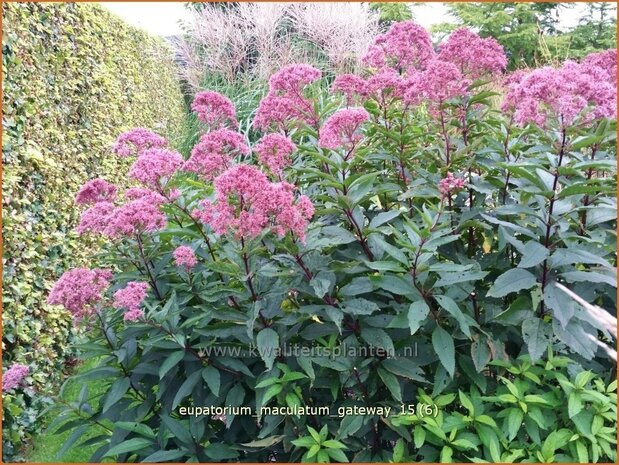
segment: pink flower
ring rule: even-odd
[[[269,78],[269,86],[270,92],[282,93],[286,95],[293,94],[301,94],[303,87],[321,78],[321,71],[308,64],[290,64],[283,67]]]
[[[271,127],[283,131],[300,122],[310,122],[310,118],[298,106],[298,98],[297,100],[272,94],[268,94],[260,102],[253,121],[253,126],[258,130],[266,131]]]
[[[115,211],[115,205],[109,202],[102,201],[97,203],[83,212],[81,216],[79,224],[76,228],[76,233],[81,234],[90,233],[105,234],[105,230],[108,226],[109,221]]]
[[[128,202],[116,208],[113,213],[108,219],[108,223],[104,230],[104,234],[112,239],[121,236],[133,236],[142,232],[151,232],[163,229],[167,223],[167,219],[164,213],[160,210],[157,196],[146,195]]]
[[[288,138],[280,134],[273,133],[265,136],[259,140],[255,148],[258,155],[258,159],[261,164],[269,169],[274,175],[281,175],[282,169],[290,165],[291,161],[291,155],[297,148],[295,144]]]
[[[48,299],[48,303],[52,305],[61,305],[72,314],[74,319],[78,320],[92,313],[96,304],[102,297],[102,293],[109,285],[112,274],[110,270],[100,269],[75,268],[64,273],[55,284],[50,293]]]
[[[445,197],[450,195],[454,192],[464,187],[465,183],[463,179],[454,177],[454,176],[450,171],[446,177],[441,180],[438,185],[438,189],[442,196]]]
[[[228,123],[234,127],[238,124],[236,118],[234,105],[230,99],[214,91],[205,91],[197,93],[191,106],[192,110],[198,114],[198,118],[212,129],[216,129],[224,126]]]
[[[608,73],[610,81],[613,86],[617,81],[617,49],[610,49],[602,52],[592,53],[586,56],[582,62],[585,68],[590,67],[597,67],[603,69]]]
[[[105,201],[112,202],[116,197],[117,190],[116,186],[102,179],[97,178],[89,181],[83,185],[77,194],[75,201],[79,204],[94,204]]]
[[[321,131],[319,141],[319,145],[326,148],[335,149],[342,147],[349,151],[353,150],[357,143],[361,140],[362,136],[360,132],[360,128],[363,123],[369,120],[369,114],[364,108],[351,108],[339,110],[329,117],[325,122]]]
[[[363,63],[370,67],[377,68],[390,67],[397,70],[423,69],[425,65],[434,55],[430,35],[424,28],[412,21],[395,22],[387,32],[376,37],[374,42],[370,46],[367,53],[362,59]]]
[[[423,71],[412,73],[405,81],[402,86],[404,100],[408,103],[417,104],[427,101],[433,108],[441,105],[448,100],[465,95],[470,84],[469,80],[463,77],[461,73],[454,64],[435,59],[427,63],[426,67]]]
[[[233,233],[237,238],[249,238],[256,237],[269,227],[280,236],[289,230],[301,238],[305,237],[305,228],[313,210],[308,198],[302,198],[295,205],[294,186],[288,183],[270,183],[263,172],[251,165],[240,164],[232,167],[215,179],[216,199],[214,203],[205,200],[201,203],[202,209],[192,212],[195,216],[212,227],[217,234]]]
[[[390,68],[384,68],[369,78],[366,85],[367,94],[375,97],[380,96],[384,98],[386,95],[390,93],[394,96],[399,96],[399,91],[403,82],[401,76],[394,70]]]
[[[126,200],[141,200],[159,206],[167,202],[166,198],[162,195],[149,189],[140,187],[135,187],[125,190],[124,196]],[[170,191],[170,195],[171,193],[174,191]]]
[[[347,104],[349,104],[354,101],[355,96],[365,97],[367,93],[366,82],[363,78],[353,74],[344,74],[336,77],[331,87],[331,92],[341,92],[346,96]]]
[[[144,128],[135,128],[120,135],[113,147],[113,152],[122,157],[128,157],[134,155],[138,155],[144,150],[156,147],[165,147],[167,144],[164,138],[153,132]]]
[[[148,187],[155,189],[163,187],[164,181],[168,179],[183,165],[183,158],[179,153],[165,149],[159,148],[152,148],[142,151],[129,171],[129,176]]]
[[[507,60],[503,48],[495,39],[491,38],[482,39],[479,35],[466,28],[460,28],[451,34],[447,40],[441,47],[438,57],[440,60],[453,63],[463,75],[471,79],[476,79],[488,74],[494,74],[499,73],[504,70],[507,64]]]
[[[596,118],[616,118],[616,86],[610,81],[608,72],[600,67],[585,63],[579,64],[572,61],[566,61],[561,68],[546,67],[533,70],[529,73],[521,74],[512,79],[502,107],[504,111],[513,110],[515,121],[519,124],[534,123],[543,127],[549,117],[557,119],[561,127],[571,126],[579,117],[584,123]]]
[[[249,154],[250,150],[246,143],[243,135],[237,132],[224,128],[222,128],[203,135],[198,143],[193,149],[190,157],[185,163],[183,167],[184,171],[194,172],[199,174],[209,180],[211,180],[231,166],[235,157],[240,154],[245,155]]]
[[[115,292],[114,295],[113,307],[117,309],[121,309],[123,308],[127,310],[124,315],[124,321],[135,321],[143,317],[144,314],[141,308],[142,303],[146,297],[149,286],[146,282],[140,282],[132,281],[127,283],[126,287]]]
[[[2,390],[5,392],[12,390],[19,386],[28,374],[29,372],[29,367],[25,365],[17,363],[14,363],[4,374],[2,378]]]
[[[198,262],[195,253],[191,247],[185,246],[179,246],[174,250],[173,254],[176,266],[184,266],[188,270],[194,267]]]

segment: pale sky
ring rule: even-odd
[[[128,23],[141,28],[154,35],[163,36],[179,35],[182,31],[180,24],[184,21],[188,21],[191,17],[189,10],[185,7],[183,2],[99,2],[105,7],[114,12]],[[413,13],[416,21],[427,28],[435,24],[448,21],[447,8],[444,3],[428,3],[413,6]],[[573,8],[562,10],[561,27],[568,28],[576,25],[586,7],[583,3],[578,3]]]

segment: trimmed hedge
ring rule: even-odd
[[[5,369],[14,361],[30,365],[32,390],[27,389],[24,396],[5,395],[4,457],[11,457],[15,452],[10,445],[21,443],[27,431],[33,429],[34,415],[63,369],[71,336],[71,321],[66,313],[45,304],[48,291],[55,280],[66,268],[86,263],[92,246],[72,232],[79,215],[73,205],[74,194],[84,182],[93,177],[123,178],[128,164],[109,154],[110,144],[124,130],[138,125],[154,128],[173,141],[178,138],[185,114],[181,90],[176,77],[171,51],[164,42],[128,25],[96,4],[72,4],[4,3],[3,8],[4,29],[3,42],[3,239],[3,358]]]

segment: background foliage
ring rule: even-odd
[[[11,445],[20,444],[44,401],[42,396],[62,374],[71,334],[71,320],[65,312],[45,304],[48,290],[63,269],[84,262],[92,245],[72,233],[77,217],[73,204],[74,193],[86,180],[96,176],[115,178],[125,172],[126,165],[108,155],[110,142],[124,129],[135,126],[154,127],[174,140],[183,122],[184,108],[169,49],[165,44],[126,24],[95,4],[58,3],[54,4],[4,3],[3,8],[3,215],[3,365],[15,362],[37,365],[37,372],[32,374],[34,390],[27,390],[17,398],[6,395],[3,407],[15,420],[3,434],[5,459],[16,452]]]

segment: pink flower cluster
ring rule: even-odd
[[[176,265],[185,267],[188,270],[194,267],[198,262],[195,253],[191,247],[187,246],[179,246],[174,250],[173,255]]]
[[[214,91],[204,91],[197,93],[191,106],[192,110],[197,113],[199,119],[203,122],[208,125],[210,129],[216,129],[230,124],[233,128],[237,126],[236,111],[234,105],[230,99]]]
[[[258,161],[275,175],[280,176],[284,168],[290,165],[292,153],[297,149],[296,145],[288,138],[278,133],[272,133],[264,136],[255,146],[255,150],[258,155]]]
[[[150,148],[141,152],[129,172],[130,177],[153,189],[161,190],[164,186],[166,181],[180,168],[183,163],[183,158],[179,153],[165,149],[159,148]]]
[[[109,285],[112,274],[110,270],[100,269],[75,268],[64,273],[55,284],[48,297],[48,303],[52,305],[61,305],[72,314],[74,319],[77,320],[89,315],[94,311],[94,306],[102,297],[102,293]]]
[[[251,152],[242,134],[225,128],[221,128],[203,135],[198,143],[193,149],[190,158],[184,163],[183,168],[185,171],[192,172],[199,174],[208,180],[212,180],[232,165],[234,157],[238,155],[246,155]]]
[[[582,63],[586,69],[589,67],[596,67],[605,70],[608,74],[610,81],[613,86],[617,81],[617,49],[610,49],[602,52],[592,53],[585,57]]]
[[[456,191],[463,188],[465,185],[465,181],[461,178],[456,178],[450,171],[446,177],[441,180],[438,185],[438,189],[442,196],[446,197],[450,195]]]
[[[29,367],[25,365],[17,363],[14,363],[4,374],[2,377],[2,391],[6,392],[14,389],[19,386],[28,374],[29,372]]]
[[[364,108],[350,108],[337,111],[326,120],[321,130],[319,141],[319,145],[326,148],[335,149],[342,147],[351,152],[362,138],[360,130],[362,124],[369,120],[369,114]]]
[[[114,145],[112,151],[122,157],[127,157],[140,154],[143,151],[150,148],[159,147],[165,147],[167,144],[165,139],[157,134],[148,129],[142,128],[135,128],[120,135]]]
[[[255,238],[268,228],[282,237],[288,230],[303,240],[305,236],[305,228],[314,211],[311,201],[302,195],[295,204],[294,185],[285,182],[273,183],[269,182],[265,174],[253,166],[240,164],[232,167],[215,179],[216,201],[212,203],[206,200],[201,203],[202,210],[196,210],[192,213],[203,222],[210,225],[217,234],[224,234],[231,232],[238,238]]]
[[[478,35],[467,28],[460,28],[451,34],[445,43],[441,46],[438,59],[447,62],[453,63],[464,76],[471,79],[476,79],[486,75],[490,75],[502,72],[508,63],[502,46],[494,38],[482,38]]]
[[[304,96],[304,87],[322,77],[318,69],[306,64],[292,64],[283,67],[269,79],[269,92],[262,100],[259,105],[253,121],[253,126],[257,129],[265,131],[273,126],[280,131],[286,131],[290,125],[300,122],[311,124],[318,122],[312,102]]]
[[[534,123],[543,127],[548,118],[556,118],[562,127],[570,126],[578,121],[587,122],[597,118],[616,118],[616,107],[617,103],[616,84],[610,75],[607,65],[599,66],[595,64],[598,60],[604,64],[604,60],[596,56],[592,59],[585,59],[581,64],[567,60],[560,68],[546,67],[536,69],[528,73],[519,73],[511,78],[508,85],[508,91],[503,104],[503,111],[514,110],[514,120],[519,124]]]
[[[439,106],[448,100],[456,97],[463,96],[467,91],[470,81],[464,77],[458,68],[452,63],[434,59],[429,62],[423,71],[413,73],[407,78],[403,87],[404,91],[403,96],[405,102],[413,104],[417,104],[428,101],[432,107]]]
[[[124,320],[129,321],[136,321],[144,316],[143,310],[140,308],[143,302],[146,297],[149,285],[145,282],[141,282],[131,281],[133,282],[128,282],[126,287],[115,292],[114,297],[113,307],[119,309],[123,308],[127,310],[124,314]]]
[[[76,196],[75,202],[79,204],[88,204],[90,205],[105,201],[110,202],[115,201],[117,190],[116,186],[102,179],[97,178],[87,182],[79,191]]]
[[[380,69],[384,67],[389,67],[399,71],[406,71],[411,68],[418,69],[423,69],[425,65],[434,55],[430,34],[424,28],[412,21],[397,22],[385,33],[377,36],[362,59],[363,63],[370,67]]]

